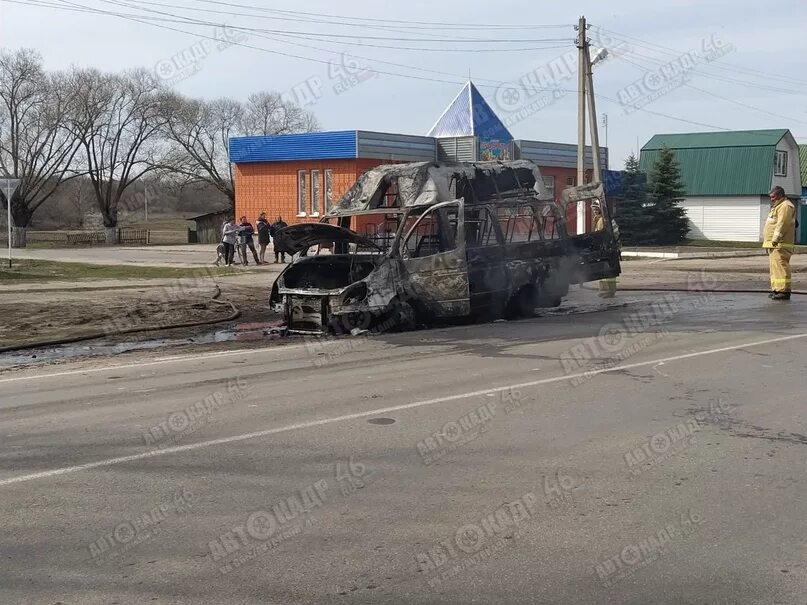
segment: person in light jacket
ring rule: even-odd
[[[233,264],[235,249],[236,239],[239,228],[235,223],[233,219],[228,219],[224,224],[222,228],[222,243],[224,247],[225,255],[225,266],[230,266]]]
[[[770,205],[770,211],[764,227],[763,242],[763,248],[767,249],[769,257],[769,267],[771,287],[770,298],[779,301],[790,301],[792,276],[790,261],[795,248],[796,214],[796,206],[786,197],[784,189],[780,186],[775,186],[769,193]]]

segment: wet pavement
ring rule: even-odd
[[[585,313],[587,302],[533,319],[342,339],[305,339],[294,344],[164,357],[149,351],[0,373],[0,504],[5,512],[1,534],[0,603],[158,603],[175,605],[344,604],[564,603],[803,605],[807,587],[803,548],[807,535],[803,353],[807,335],[807,306],[801,298],[782,305],[759,295],[650,294],[627,298],[630,306]]]
[[[281,339],[290,342],[301,342],[306,338],[334,339],[330,336],[308,336],[287,334],[281,321],[237,323],[223,329],[219,328],[206,333],[185,338],[138,338],[132,334],[116,338],[91,340],[51,347],[40,347],[0,354],[0,369],[5,369],[74,359],[117,356],[122,354],[159,349],[167,349],[230,342],[249,343],[261,345],[268,345]],[[585,303],[565,301],[560,307],[536,309],[535,317],[562,316],[583,313],[591,313],[641,303],[634,295],[630,302],[626,299]],[[381,336],[367,331],[358,332],[353,336]],[[342,336],[346,340],[352,336]]]

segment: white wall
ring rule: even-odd
[[[787,195],[801,197],[801,183],[799,161],[799,150],[794,138],[790,134],[786,134],[779,142],[776,147],[777,150],[788,152],[788,158],[787,176],[782,177],[780,176],[772,176],[771,188],[777,185],[783,187]],[[773,175],[773,165],[770,172]]]
[[[688,197],[681,202],[681,206],[687,211],[687,216],[690,222],[690,230],[688,237],[692,239],[703,239],[749,241],[760,241],[761,235],[760,217],[761,207],[759,196],[720,196],[718,197]],[[764,216],[768,216],[766,207]]]

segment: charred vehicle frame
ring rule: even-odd
[[[563,191],[563,208],[546,191],[538,167],[524,160],[510,162],[448,163],[418,163],[381,166],[365,173],[320,222],[289,226],[280,232],[281,245],[298,256],[275,280],[269,302],[282,308],[289,332],[299,333],[348,332],[355,329],[382,329],[422,322],[462,319],[484,320],[529,315],[539,306],[558,306],[570,285],[620,275],[619,247],[600,184],[595,183]],[[606,218],[606,230],[570,236],[565,229],[565,204],[586,199],[599,199]]]

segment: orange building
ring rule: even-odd
[[[559,202],[563,188],[576,185],[577,145],[514,139],[470,81],[444,112],[427,136],[408,135],[355,130],[319,132],[271,136],[238,137],[230,139],[230,160],[234,165],[236,217],[245,215],[253,222],[262,211],[273,221],[279,214],[289,224],[318,221],[366,170],[381,164],[422,161],[460,161],[467,162],[495,159],[530,159],[539,166],[546,185]],[[567,230],[576,233],[576,210],[570,206],[567,210]],[[591,149],[586,147],[587,181],[591,173]],[[607,167],[607,149],[601,147],[602,168]]]

